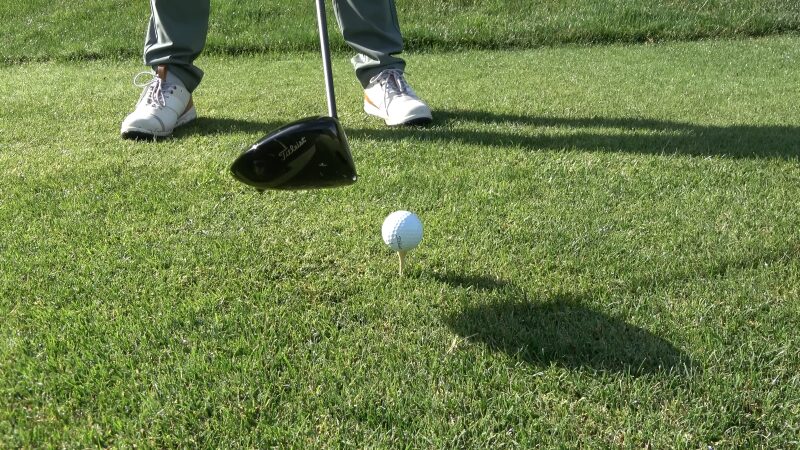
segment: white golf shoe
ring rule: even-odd
[[[197,116],[193,105],[191,93],[181,84],[167,83],[166,66],[158,66],[156,72],[143,72],[137,75],[134,80],[135,85],[144,88],[139,100],[136,105],[135,110],[124,119],[121,126],[121,134],[124,139],[152,139],[171,135],[175,128],[194,120]],[[144,83],[136,82],[143,75],[150,75],[152,79]]]
[[[369,114],[384,119],[386,124],[390,126],[407,125],[423,125],[432,122],[432,115],[430,107],[420,99],[405,79],[402,71],[395,69],[387,69],[371,79],[369,84],[364,92],[364,111]]]

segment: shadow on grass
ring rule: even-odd
[[[445,320],[454,332],[473,341],[481,341],[494,350],[517,356],[528,363],[543,366],[547,366],[554,363],[567,368],[589,368],[594,370],[625,373],[638,376],[650,373],[682,371],[694,365],[687,356],[667,341],[643,329],[582,305],[578,299],[562,296],[543,303],[534,303],[517,299],[469,307]]]
[[[437,280],[457,287],[484,291],[497,289],[498,293],[509,294],[505,299],[467,307],[445,319],[446,324],[457,334],[470,340],[484,343],[491,349],[519,357],[527,363],[540,366],[555,364],[569,368],[587,368],[595,370],[630,374],[636,376],[652,373],[681,372],[698,369],[689,357],[669,342],[643,329],[584,305],[580,298],[572,295],[561,295],[544,302],[532,302],[510,283],[489,278],[449,274],[436,276]]]
[[[429,128],[381,129],[346,129],[348,135],[357,138],[368,138],[386,140],[404,140],[409,138],[470,144],[520,147],[532,150],[573,148],[588,151],[621,152],[648,154],[675,154],[699,156],[724,156],[746,158],[795,158],[800,156],[800,126],[758,126],[754,125],[714,126],[636,118],[575,118],[541,117],[494,113],[486,111],[438,110],[434,112],[434,123]],[[489,131],[473,131],[451,128],[461,123],[467,124],[496,125]],[[520,127],[550,129],[546,134],[539,130],[524,131]],[[561,129],[558,135],[552,135],[552,129]]]
[[[575,149],[587,151],[618,152],[649,154],[676,154],[698,156],[723,156],[745,158],[800,158],[800,126],[769,126],[744,125],[730,126],[710,126],[679,122],[634,118],[574,118],[540,117],[494,113],[486,111],[438,110],[434,112],[434,123],[427,127],[360,129],[346,128],[347,136],[357,139],[375,139],[387,141],[420,140],[477,145],[521,147],[532,150],[549,149]],[[179,138],[193,135],[208,136],[239,132],[264,135],[296,119],[288,120],[284,123],[263,122],[237,119],[200,117],[194,122],[176,130],[175,137]],[[461,124],[495,125],[489,131],[471,131]],[[559,134],[553,136],[552,129],[560,129]]]
[[[231,133],[243,133],[264,135],[286,124],[244,120],[228,118],[203,117],[199,117],[190,123],[176,129],[173,135],[176,138],[180,138],[192,136],[213,136]]]
[[[437,281],[459,288],[483,293],[490,292],[499,300],[466,307],[459,312],[443,319],[455,333],[470,340],[483,342],[492,349],[520,357],[528,363],[545,366],[554,363],[567,367],[579,367],[641,375],[649,373],[674,371],[681,372],[702,370],[701,366],[669,342],[646,330],[587,306],[588,301],[595,297],[606,298],[610,292],[590,291],[579,294],[563,294],[541,302],[531,302],[527,294],[510,283],[489,277],[451,273],[433,275]],[[665,273],[660,271],[650,276],[630,279],[626,285],[613,289],[616,294],[632,294],[656,291],[670,285],[680,286],[694,284],[700,279],[714,279],[724,277],[730,273],[745,270],[759,270],[764,267],[795,265],[800,261],[800,244],[791,240],[780,248],[743,250],[740,256],[716,261],[712,264]]]

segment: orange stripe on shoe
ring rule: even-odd
[[[371,101],[371,100],[367,95],[365,92],[364,96],[365,102],[369,103],[369,104],[378,109],[381,109],[375,103]]]

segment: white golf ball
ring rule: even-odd
[[[382,236],[385,243],[394,251],[403,252],[411,250],[417,246],[421,241],[423,236],[423,226],[418,216],[410,211],[396,211],[387,216],[382,225]]]

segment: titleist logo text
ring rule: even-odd
[[[278,154],[284,162],[289,156],[290,156],[302,147],[307,141],[306,137],[302,137],[299,141],[292,145],[287,147]]]

